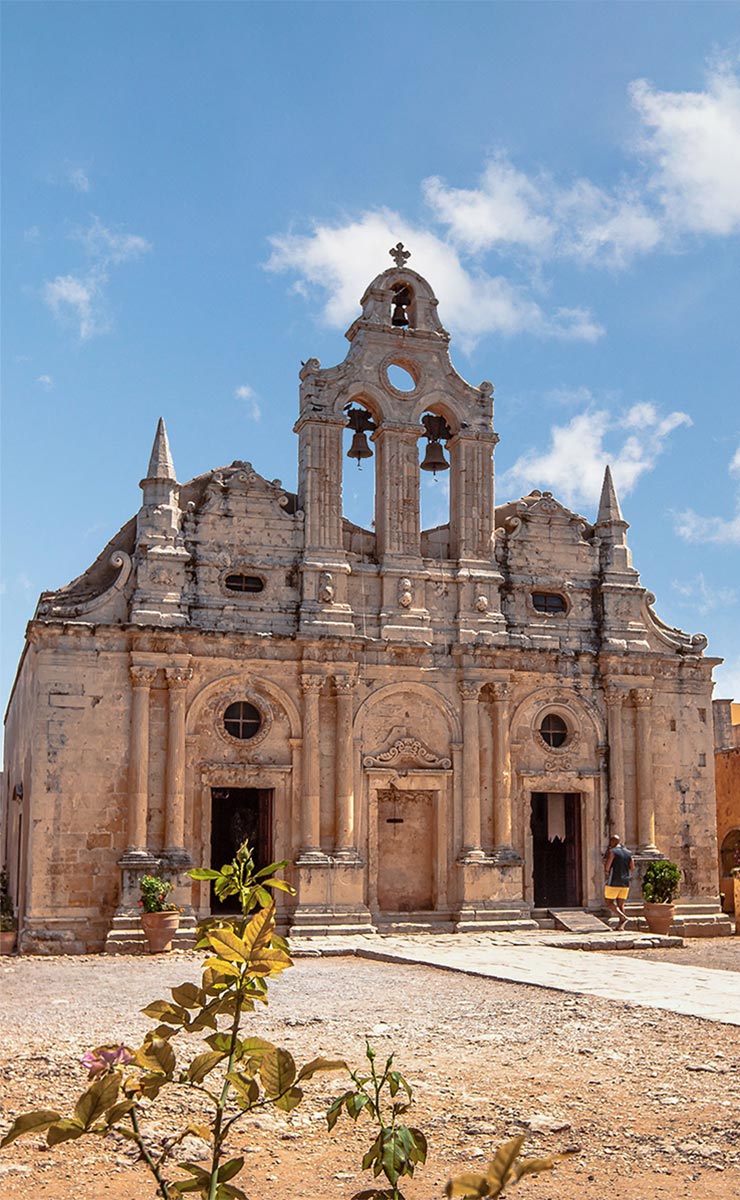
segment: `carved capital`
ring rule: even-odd
[[[624,690],[612,684],[608,684],[605,689],[605,701],[608,708],[618,708],[622,706],[625,696]]]
[[[167,667],[165,671],[168,687],[172,690],[176,690],[185,689],[193,676],[193,672],[192,668],[186,667]]]
[[[150,688],[155,682],[157,672],[157,668],[152,666],[143,666],[133,665],[128,668],[133,688]]]
[[[355,687],[357,682],[356,677],[345,674],[339,674],[334,676],[334,687],[337,695],[350,695]]]
[[[302,674],[300,678],[302,690],[307,695],[317,695],[320,691],[325,680],[322,675],[312,674]]]
[[[459,680],[457,684],[458,689],[463,701],[473,701],[477,700],[480,692],[480,684],[478,681],[464,680]]]
[[[492,700],[498,702],[504,702],[509,700],[511,696],[511,687],[507,682],[497,681],[488,685],[488,691]]]
[[[651,692],[645,689],[633,689],[630,693],[633,705],[637,709],[648,709],[652,704],[653,698]]]

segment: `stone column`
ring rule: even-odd
[[[631,694],[632,700],[635,710],[635,767],[637,810],[638,854],[656,854],[655,834],[654,780],[652,746],[652,730],[651,717],[652,695],[645,689],[634,689]]]
[[[511,787],[511,770],[509,724],[510,687],[506,682],[495,682],[488,686],[492,704],[492,722],[494,763],[493,768],[493,793],[495,856],[499,859],[519,860],[513,846],[513,830]]]
[[[127,830],[128,855],[147,855],[148,784],[149,774],[149,721],[150,689],[156,678],[156,668],[144,666],[129,666],[132,685],[132,702],[129,747],[128,807]]]
[[[172,860],[181,861],[189,860],[184,845],[185,836],[184,819],[185,812],[186,718],[186,690],[193,673],[189,667],[172,667],[165,670],[169,692],[166,779],[165,854]]]
[[[624,839],[627,838],[624,787],[623,723],[623,692],[610,684],[606,689],[605,697],[607,708],[607,730],[609,753],[608,761],[609,805],[609,826],[611,835],[615,833]]]
[[[353,705],[352,694],[356,679],[349,675],[343,674],[334,676],[336,704],[336,740],[335,744],[336,762],[335,791],[335,852],[339,857],[352,858],[356,857],[354,817],[353,746],[352,727]]]
[[[478,860],[484,857],[481,846],[480,777],[480,745],[478,703],[480,683],[468,680],[460,680],[458,686],[462,701],[463,759],[462,776],[463,822],[463,858]]]
[[[418,557],[420,553],[420,490],[418,444],[421,429],[419,425],[395,425],[386,420],[372,436],[377,450],[375,520],[378,556],[381,560],[387,556]]]
[[[312,674],[301,674],[301,685],[304,697],[303,732],[303,792],[302,815],[302,845],[300,859],[323,858],[320,843],[320,755],[319,732],[319,694],[323,685],[323,676]]]

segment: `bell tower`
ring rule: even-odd
[[[438,302],[428,282],[407,265],[410,254],[399,242],[390,252],[394,265],[373,279],[361,300],[361,314],[345,333],[351,347],[343,363],[323,370],[314,358],[301,368],[300,416],[294,430],[299,434],[299,502],[305,513],[304,593],[301,614],[301,631],[342,632],[355,625],[347,597],[348,558],[343,548],[341,499],[343,430],[348,426],[355,432],[349,456],[359,459],[375,453],[375,546],[380,582],[379,636],[386,641],[433,642],[428,586],[433,565],[425,553],[420,520],[420,470],[450,471],[450,522],[444,534],[446,568],[453,567],[456,604],[454,639],[461,642],[493,642],[504,638],[504,621],[500,606],[501,577],[494,560],[494,448],[499,438],[493,429],[493,386],[487,382],[473,388],[456,372],[449,358],[449,336],[438,317]],[[331,575],[330,603],[322,599],[321,575]]]

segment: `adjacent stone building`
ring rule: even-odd
[[[720,890],[724,900],[724,911],[734,912],[734,892],[732,871],[740,866],[740,705],[728,700],[717,699],[713,703],[715,746],[715,775],[716,787]]]
[[[525,927],[554,907],[598,909],[602,903],[602,854],[610,831],[619,831],[642,858],[665,854],[684,870],[683,915],[715,922],[718,911],[717,847],[711,706],[713,660],[703,656],[707,639],[665,626],[631,562],[623,517],[608,469],[595,522],[568,509],[547,491],[494,505],[493,386],[467,384],[452,366],[435,296],[398,246],[392,267],[369,284],[344,362],[325,369],[313,358],[300,369],[297,495],[242,461],[178,484],[163,422],[158,427],[139,509],[79,579],[39,598],[7,713],[3,841],[26,951],[124,949],[137,945],[137,880],[144,870],[160,869],[173,877],[188,926],[212,909],[210,890],[183,875],[189,864],[222,864],[247,834],[261,862],[285,858],[297,896],[282,900],[281,921],[293,932],[424,926],[459,930]],[[350,426],[353,458],[375,457],[374,528],[360,528],[342,516],[343,437]],[[420,528],[420,469],[446,469],[449,455],[450,521],[433,529]]]

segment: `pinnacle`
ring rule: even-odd
[[[168,440],[164,419],[160,417],[158,423],[150,459],[147,474],[147,480],[176,480],[175,471]]]
[[[597,525],[610,524],[616,522],[625,523],[623,518],[611,473],[610,466],[606,465],[597,518]]]

